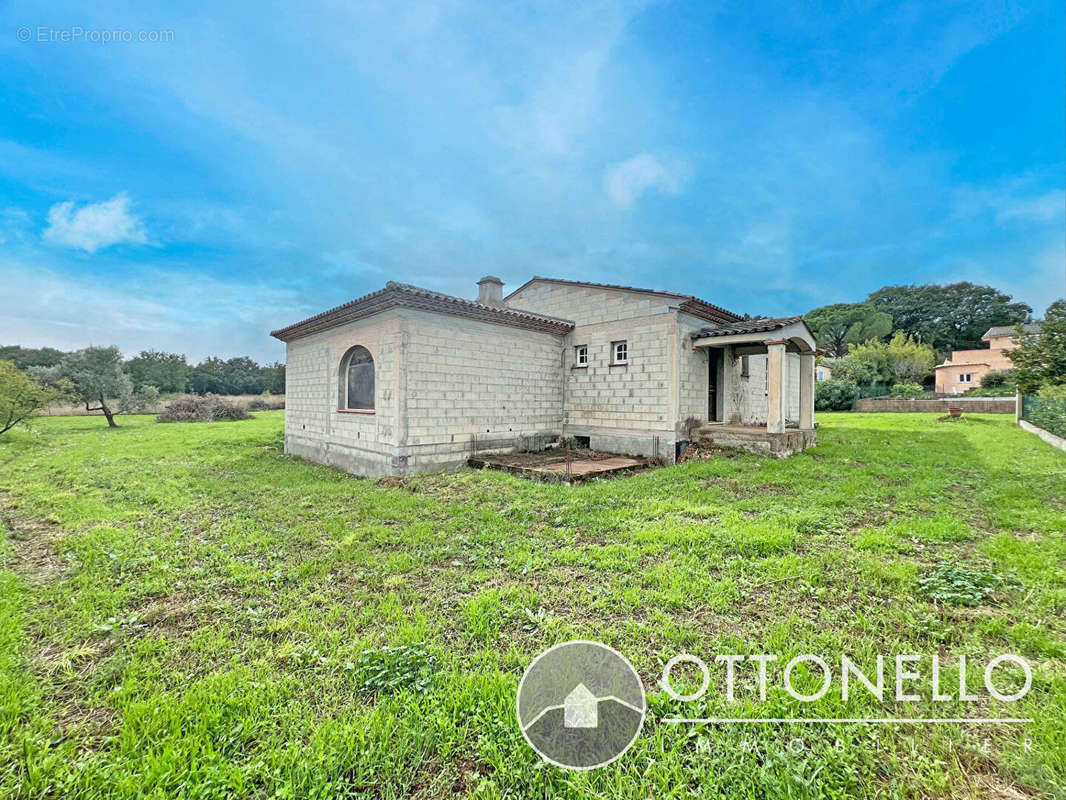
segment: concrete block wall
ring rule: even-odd
[[[380,476],[451,467],[465,463],[476,437],[483,448],[510,449],[521,436],[560,436],[563,423],[563,336],[406,309],[394,309],[354,323],[290,342],[287,347],[288,381],[286,424],[286,452],[362,475]],[[353,414],[340,409],[340,362],[349,348],[357,344],[368,348],[375,361],[375,414]]]
[[[679,343],[678,353],[679,359],[679,401],[678,416],[679,435],[684,434],[682,428],[686,419],[694,418],[704,422],[708,420],[708,356],[705,348],[695,349],[691,348],[691,336],[710,323],[690,315],[678,313]]]
[[[580,325],[593,325],[658,314],[667,313],[677,300],[647,293],[542,282],[537,282],[520,291],[508,300],[508,305],[514,308],[526,310],[570,320]]]
[[[996,413],[1013,414],[1016,410],[1016,401],[1015,397],[989,398],[970,397],[962,398],[921,398],[911,399],[887,397],[860,398],[856,404],[856,410],[863,412],[914,412],[947,414],[949,408],[955,406],[962,407],[965,413]]]
[[[405,326],[398,312],[390,311],[360,321],[289,342],[287,348],[285,451],[317,462],[372,476],[393,474],[401,430],[398,390]],[[356,344],[366,347],[374,358],[375,374],[375,408],[373,414],[352,414],[341,409],[340,384],[340,364],[347,350]]]
[[[563,422],[563,336],[527,330],[439,314],[404,311],[410,332],[406,375],[407,436],[404,449],[407,471],[441,468],[463,463],[472,454],[475,436],[481,453],[495,449],[510,449],[521,436],[561,435]]]
[[[645,317],[579,326],[567,337],[564,434],[568,436],[588,436],[593,449],[673,459],[676,410],[672,405],[672,387],[676,380],[677,327],[673,313],[666,312]],[[626,365],[611,365],[611,344],[619,339],[627,342],[628,358]],[[575,363],[575,346],[588,346],[589,361],[587,368],[578,368]]]
[[[673,459],[677,411],[678,334],[674,299],[640,292],[537,282],[519,292],[507,302],[513,307],[573,320],[577,324],[565,343],[565,405],[564,436],[587,436],[593,449]],[[611,343],[625,339],[630,357],[625,366],[611,366]],[[590,359],[588,368],[575,368],[574,346],[587,345]]]
[[[745,378],[740,377],[741,367],[739,361],[734,365],[735,380],[739,381],[741,402],[742,424],[749,425],[765,425],[768,417],[767,376],[767,355],[753,355],[749,357],[749,376]],[[786,419],[787,424],[797,423],[799,419],[800,356],[794,353],[786,353],[786,380],[783,389],[787,398]]]

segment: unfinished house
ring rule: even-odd
[[[479,281],[476,301],[391,282],[380,290],[272,333],[287,344],[285,452],[367,476],[399,475],[458,466],[476,454],[546,447],[566,436],[600,451],[658,458],[672,464],[683,443],[698,441],[783,456],[816,444],[813,414],[816,340],[800,317],[747,319],[695,297],[671,292],[536,277],[504,297],[502,281],[490,275]]]

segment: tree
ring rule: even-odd
[[[183,354],[169,353],[148,350],[142,352],[126,364],[132,381],[137,385],[148,385],[156,387],[160,392],[187,392],[190,368]]]
[[[1034,394],[1042,388],[1066,384],[1066,299],[1058,299],[1048,307],[1038,334],[1023,335],[1020,326],[1017,332],[1019,346],[1007,352],[1014,366],[1014,374],[1018,390],[1025,394]]]
[[[117,427],[114,418],[116,414],[139,410],[153,402],[158,396],[158,391],[153,387],[139,387],[135,390],[129,376],[125,373],[121,354],[117,347],[93,347],[67,354],[59,365],[49,368],[36,368],[38,375],[50,385],[56,386],[64,379],[70,382],[74,394],[85,406],[87,412],[102,411],[110,427]]]
[[[224,360],[216,357],[209,357],[200,363],[189,372],[189,387],[192,392],[199,394],[229,394],[225,378],[226,369]]]
[[[279,362],[274,363],[261,369],[261,374],[264,387],[264,391],[268,391],[274,394],[284,394],[285,390],[285,365]]]
[[[894,330],[901,330],[943,353],[953,350],[976,349],[983,347],[981,336],[991,327],[1027,322],[1032,310],[1026,303],[1012,302],[1012,297],[992,287],[961,282],[949,285],[893,286],[884,287],[870,294],[867,301],[877,310],[891,314]]]
[[[189,389],[198,394],[259,394],[267,389],[281,393],[284,389],[284,365],[275,363],[272,367],[261,367],[253,360],[247,356],[232,358],[224,361],[216,356],[206,359],[192,369],[189,375]]]
[[[868,303],[844,303],[826,306],[813,310],[805,315],[805,320],[817,337],[819,345],[827,350],[830,355],[840,358],[847,356],[849,344],[855,344],[874,339],[880,339],[892,333],[892,316],[884,311],[879,311]]]
[[[864,343],[850,346],[848,360],[853,363],[852,370],[861,370],[868,378],[867,382],[883,381],[890,384],[894,379],[894,374],[891,367],[891,359],[888,344],[877,340],[871,340]]]
[[[930,345],[922,344],[903,331],[897,331],[888,344],[889,367],[896,382],[907,384],[919,384],[931,374],[936,364],[936,354]]]
[[[261,369],[257,363],[248,356],[228,359],[224,365],[224,373],[228,394],[259,394],[265,389],[261,374]]]
[[[825,359],[822,363],[831,368],[833,379],[855,384],[859,386],[866,386],[880,379],[877,369],[869,360],[859,359],[852,356],[842,358]]]
[[[51,367],[59,364],[65,354],[54,348],[26,348],[16,345],[0,346],[0,359],[12,362],[18,369],[25,370],[30,367],[37,366]]]
[[[4,433],[20,423],[32,417],[64,394],[62,386],[45,386],[23,371],[18,369],[12,361],[0,361],[0,434]]]

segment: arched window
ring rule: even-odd
[[[375,387],[374,362],[370,353],[365,347],[356,345],[348,350],[341,361],[339,394],[340,408],[346,410],[373,411],[375,407]]]

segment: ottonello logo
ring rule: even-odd
[[[640,678],[628,660],[614,649],[593,641],[571,641],[554,646],[537,657],[527,669],[519,685],[517,699],[517,715],[520,728],[526,740],[546,761],[563,768],[585,770],[603,766],[619,758],[635,741],[641,729],[646,712],[646,699]]]

